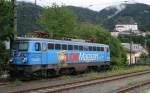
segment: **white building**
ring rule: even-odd
[[[139,58],[142,53],[147,53],[147,51],[141,46],[141,44],[134,44],[132,43],[131,46],[130,43],[122,43],[122,45],[123,47],[126,51],[127,52],[127,59],[129,63],[128,64],[135,64],[136,61],[137,61],[136,58]],[[131,63],[130,63],[130,60],[131,60]],[[131,59],[130,59],[131,58]]]
[[[118,37],[119,33],[120,32],[111,32],[111,36]]]
[[[115,31],[122,32],[129,32],[131,29],[131,31],[136,33],[136,32],[140,31],[138,29],[138,27],[137,23],[134,23],[130,24],[132,23],[128,24],[119,24],[121,23],[115,25]]]

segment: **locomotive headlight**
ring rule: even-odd
[[[12,63],[14,59],[12,58],[8,61],[11,63]]]
[[[27,58],[22,58],[22,62],[25,63],[27,62]]]

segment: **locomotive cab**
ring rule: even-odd
[[[41,41],[34,39],[36,40],[32,40],[25,38],[19,38],[15,40],[14,41],[11,46],[11,52],[10,67],[11,67],[10,69],[10,73],[11,77],[15,76],[15,77],[19,75],[20,77],[23,74],[28,74],[28,75],[35,71],[37,68],[38,70],[38,65],[43,63],[42,60],[46,61],[47,57],[46,59],[46,53],[45,55],[47,47],[45,46],[47,46],[45,41]]]
[[[11,57],[10,63],[13,64],[26,64],[28,61],[28,54],[27,56],[29,49],[29,43],[30,42],[26,41],[17,40],[12,43]]]
[[[69,72],[71,73],[77,71],[84,71],[88,69],[96,69],[98,70],[102,68],[100,67],[105,67],[109,66],[110,60],[110,55],[109,46],[104,44],[92,43],[73,41],[57,40],[53,39],[33,38],[18,38],[13,42],[11,50],[11,55],[12,59],[10,61],[10,73],[11,77],[15,76],[16,77],[20,76],[31,77],[41,76],[45,75],[50,76],[56,74],[61,74],[65,72]]]

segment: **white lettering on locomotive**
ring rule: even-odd
[[[79,55],[79,59],[80,61],[84,61],[88,62],[98,60],[98,54],[92,54],[80,53]]]

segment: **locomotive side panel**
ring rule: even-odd
[[[12,63],[11,61],[12,68],[14,72],[23,72],[31,74],[38,71],[44,70],[53,71],[57,71],[57,72],[62,69],[67,68],[71,69],[73,68],[78,71],[80,71],[84,70],[88,67],[96,66],[99,67],[102,65],[109,65],[110,58],[110,54],[109,47],[108,45],[93,43],[74,42],[72,41],[54,40],[48,40],[36,38],[36,39],[29,38],[29,39],[23,38],[25,39],[17,40],[18,41],[29,42],[28,45],[28,50],[26,51],[19,51],[17,48],[14,50],[18,52],[15,52],[17,56],[14,56],[16,55],[11,56],[13,57]],[[24,63],[24,58],[26,59]],[[22,55],[24,56],[19,56],[18,55]],[[18,68],[20,69],[15,69]],[[23,57],[23,61],[22,59]]]

